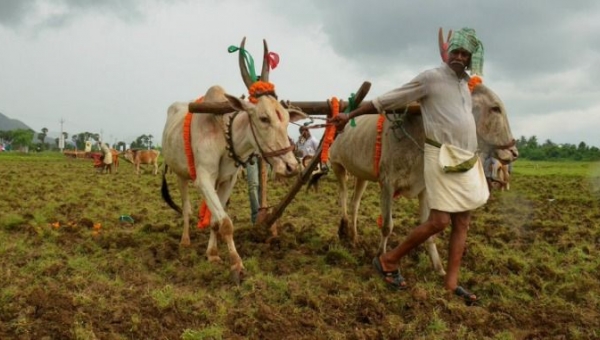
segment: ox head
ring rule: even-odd
[[[130,149],[127,149],[124,153],[124,158],[132,163],[133,163],[134,159],[134,151]]]
[[[269,52],[266,40],[263,40],[264,50],[262,68],[260,78],[261,87],[251,77],[245,65],[242,53],[245,46],[245,37],[240,45],[239,64],[242,78],[250,93],[250,102],[228,95],[226,97],[234,109],[247,112],[252,133],[254,146],[265,160],[270,164],[275,172],[279,175],[288,177],[297,174],[300,168],[298,162],[293,153],[294,146],[289,140],[287,131],[288,123],[307,118],[306,114],[300,111],[285,108],[278,102],[273,85],[269,83]]]
[[[273,96],[261,96],[256,104],[251,103],[231,95],[225,94],[232,108],[239,111],[244,111],[248,113],[249,124],[253,137],[251,141],[254,147],[261,155],[272,167],[275,172],[279,175],[287,177],[292,176],[298,173],[300,169],[299,164],[293,153],[294,145],[290,143],[288,136],[287,128],[290,122],[308,118],[303,112],[290,109],[290,110],[285,109]]]
[[[515,140],[512,134],[504,105],[498,96],[491,90],[482,83],[474,87],[472,94],[472,108],[477,127],[478,143],[481,150],[484,155],[490,155],[498,159],[504,163],[509,163],[517,159],[518,155]]]

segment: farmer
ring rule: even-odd
[[[111,166],[113,162],[112,158],[112,154],[107,144],[100,141],[100,146],[103,156],[103,161],[104,165],[102,169],[101,168],[101,173],[105,168],[109,174],[110,172],[111,174]]]
[[[458,296],[468,304],[477,301],[478,297],[458,284],[459,269],[465,246],[471,215],[471,211],[483,205],[490,196],[481,163],[475,153],[478,147],[475,122],[473,114],[470,93],[467,85],[470,78],[466,71],[470,70],[472,74],[482,74],[483,58],[483,47],[473,29],[463,28],[453,34],[448,43],[448,56],[441,66],[423,72],[401,87],[386,93],[352,111],[348,115],[342,114],[330,119],[341,132],[349,119],[365,114],[374,114],[388,109],[403,107],[414,101],[419,101],[427,140],[424,146],[424,174],[427,196],[427,201],[430,211],[428,219],[409,233],[402,243],[390,251],[373,259],[373,264],[378,273],[383,276],[386,283],[396,289],[405,289],[407,285],[398,269],[400,260],[411,250],[420,245],[430,237],[444,230],[448,225],[452,224],[449,245],[449,259],[444,284],[445,288]],[[459,154],[463,155],[459,162],[439,164],[453,158],[449,154],[455,155]],[[454,165],[445,171],[441,165]]]

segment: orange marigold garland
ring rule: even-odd
[[[199,209],[199,213],[198,216],[199,218],[197,226],[198,228],[203,229],[209,226],[210,225],[211,213],[205,201],[203,200]]]
[[[374,171],[377,177],[379,177],[380,169],[380,165],[382,149],[382,144],[381,146],[382,139],[382,135],[383,127],[385,120],[384,114],[380,114],[377,123],[377,130],[375,146],[374,159]],[[382,216],[380,214],[377,220],[377,224],[379,228],[382,228],[383,222]]]
[[[184,145],[185,152],[187,160],[188,170],[192,179],[195,180],[197,176],[196,173],[194,158],[193,152],[191,144],[191,122],[193,115],[192,113],[188,112],[184,119],[183,133]],[[210,223],[211,212],[207,207],[205,201],[202,201],[198,216],[199,218],[198,224],[198,228],[202,229],[207,227]],[[198,103],[202,102],[203,98],[204,97],[200,97],[194,102]]]
[[[380,114],[377,123],[377,130],[375,146],[374,161],[374,171],[377,177],[379,177],[379,165],[381,160],[382,146],[381,146],[383,126],[384,125],[385,117],[383,114]]]
[[[469,81],[468,83],[468,87],[471,93],[474,89],[477,85],[482,84],[482,80],[479,76],[475,75],[473,76],[471,76]]]
[[[262,81],[258,81],[254,83],[253,83],[249,89],[249,101],[254,104],[258,102],[257,98],[261,95],[269,92],[274,93],[275,91],[275,86],[271,83]]]
[[[325,129],[324,138],[321,155],[321,163],[327,163],[329,155],[329,149],[335,137],[336,129],[335,125],[327,125]],[[331,119],[339,114],[339,101],[337,97],[332,97],[331,102]]]

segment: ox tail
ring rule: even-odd
[[[168,168],[169,167],[165,164],[163,175],[161,190],[162,197],[164,200],[169,206],[180,214],[182,214],[182,210],[173,200],[169,192],[168,185],[166,179],[166,175]]]

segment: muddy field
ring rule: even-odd
[[[600,334],[600,166],[590,163],[515,163],[513,181],[509,192],[495,192],[488,204],[474,213],[460,282],[483,298],[478,305],[469,307],[443,290],[441,278],[433,272],[424,248],[413,251],[400,265],[410,287],[404,292],[389,291],[370,266],[379,241],[377,185],[369,185],[361,207],[359,246],[351,247],[337,237],[338,211],[334,175],[325,176],[318,193],[302,190],[280,219],[280,238],[265,244],[265,231],[251,226],[245,181],[238,181],[228,208],[235,226],[235,241],[248,273],[239,287],[231,281],[228,263],[212,264],[205,259],[208,231],[193,228],[191,248],[179,247],[182,221],[160,198],[160,176],[150,175],[150,168],[137,177],[131,164],[122,163],[117,175],[96,175],[91,160],[67,159],[59,154],[23,155],[3,153],[0,158],[0,339],[598,339]],[[395,233],[390,242],[393,247],[418,221],[416,202],[399,198],[395,203]],[[274,205],[284,196],[291,184],[272,184],[269,188],[269,203]],[[447,231],[436,240],[442,259],[446,259]],[[173,176],[167,176],[176,202],[180,201]],[[221,243],[221,257],[227,260],[227,248]],[[121,215],[129,215],[134,222],[121,222]]]

